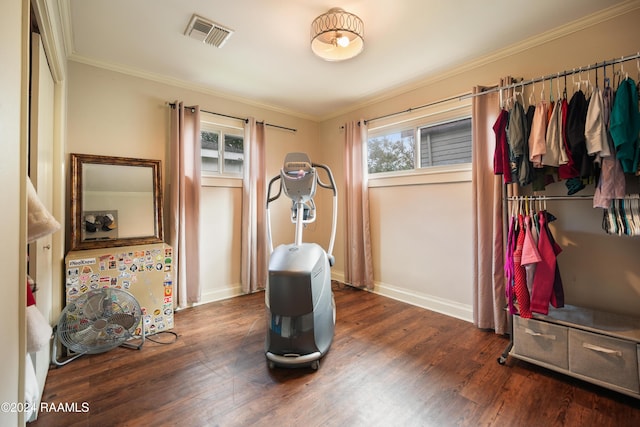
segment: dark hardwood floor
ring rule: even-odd
[[[83,356],[67,365],[50,370],[42,401],[54,406],[77,403],[78,412],[43,412],[31,426],[396,426],[640,426],[640,400],[600,388],[511,358],[502,366],[496,362],[508,342],[506,338],[475,328],[472,324],[370,293],[334,284],[337,313],[336,333],[332,346],[317,372],[307,369],[268,369],[264,354],[265,321],[263,292],[204,305],[176,313],[174,331],[180,336],[173,344],[159,344],[148,340],[140,351],[120,348],[102,354]],[[152,339],[170,341],[172,336],[161,334]]]

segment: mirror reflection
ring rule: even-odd
[[[127,158],[72,154],[72,249],[82,249],[162,242],[162,226],[160,180],[160,161]]]

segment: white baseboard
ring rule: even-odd
[[[395,286],[380,282],[376,282],[374,285],[373,293],[436,312],[473,323],[473,310],[472,306],[434,296],[400,288]],[[201,302],[191,305],[195,306],[217,301],[223,300],[243,295],[240,284],[235,284],[225,288],[208,291],[201,294]],[[343,272],[332,271],[332,279],[344,283],[344,276]]]
[[[382,282],[375,282],[373,292],[380,295],[436,312],[473,323],[473,306],[434,296],[396,287]],[[344,274],[341,272],[333,272],[332,277],[335,281],[344,282]]]
[[[207,291],[201,294],[201,302],[192,304],[191,306],[196,306],[213,302],[227,299],[243,295],[240,284],[236,284],[234,285],[230,285],[226,288],[219,289]]]

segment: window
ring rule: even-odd
[[[472,139],[471,118],[459,120],[438,125],[419,128],[420,144],[420,168],[463,163],[471,163],[472,159]]]
[[[407,171],[438,166],[443,166],[471,162],[471,141],[471,117],[443,123],[381,133],[376,132],[368,139],[367,150],[368,170],[370,174],[388,172]]]
[[[239,176],[243,174],[244,152],[244,133],[243,129],[228,127],[207,122],[201,122],[201,170],[203,175],[214,175]]]
[[[368,169],[369,173],[410,170],[415,168],[415,133],[413,129],[386,134],[368,139]]]

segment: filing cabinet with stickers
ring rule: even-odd
[[[143,312],[143,317],[141,322],[144,326],[146,336],[174,328],[173,304],[174,260],[172,247],[163,243],[153,244],[74,251],[69,252],[65,259],[66,269],[65,298],[67,304],[79,296],[91,290],[109,287],[126,290],[136,298]],[[139,325],[136,335],[142,332]]]

